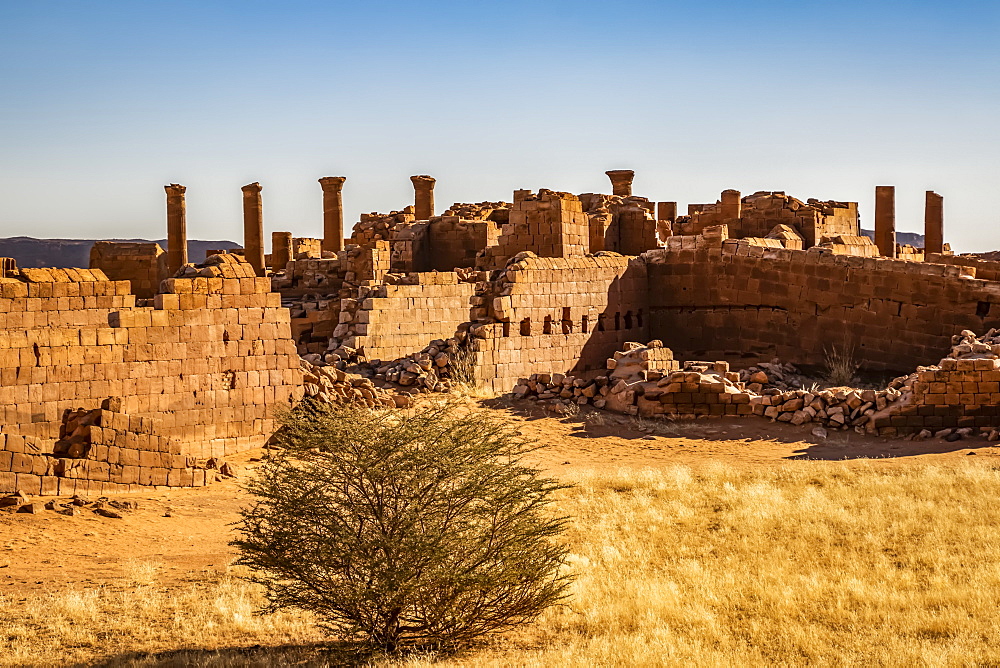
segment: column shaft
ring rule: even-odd
[[[434,216],[435,203],[434,200],[434,188],[436,181],[433,177],[426,175],[418,175],[416,176],[411,176],[411,181],[414,187],[415,193],[415,216],[416,220],[428,220]]]
[[[729,189],[721,192],[721,216],[723,220],[737,219],[741,218],[741,195],[740,191]]]
[[[284,270],[291,259],[292,232],[272,232],[272,241],[271,268],[273,272]]]
[[[344,221],[342,195],[342,188],[347,177],[324,177],[318,180],[323,190],[323,216],[324,224],[321,250],[336,253],[344,249]]]
[[[927,191],[925,199],[925,254],[942,253],[944,244],[943,221],[943,197],[932,191]]]
[[[243,197],[244,231],[244,256],[254,269],[257,276],[261,277],[266,276],[266,270],[264,260],[263,227],[261,187],[257,182],[242,187]]]
[[[881,255],[890,258],[896,258],[895,211],[895,186],[876,186],[875,199],[875,241]]]
[[[171,184],[164,187],[166,192],[167,214],[167,277],[173,276],[188,261],[186,227],[186,206],[185,197],[186,187],[178,184]]]

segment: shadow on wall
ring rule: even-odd
[[[645,344],[650,338],[648,316],[648,308],[644,295],[639,295],[624,286],[635,283],[635,274],[645,268],[641,263],[631,262],[622,276],[614,278],[607,287],[607,308],[599,314],[592,308],[582,318],[579,326],[582,332],[590,335],[580,350],[577,362],[568,372],[583,379],[605,374],[607,361],[615,352],[624,348],[625,343],[632,341]]]
[[[824,367],[829,350],[852,348],[864,371],[908,373],[916,366],[936,362],[949,352],[952,335],[966,328],[980,333],[1000,325],[1000,309],[990,303],[1000,301],[1000,285],[961,276],[968,269],[937,264],[831,255],[784,249],[754,248],[728,242],[721,248],[646,253],[649,264],[650,334],[672,349],[679,359],[725,360],[744,367],[776,357],[801,367]]]

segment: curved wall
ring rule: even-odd
[[[1000,324],[1000,283],[972,278],[975,268],[759,247],[737,240],[728,240],[719,245],[689,250],[656,250],[642,255],[648,265],[651,337],[661,339],[681,359],[724,359],[744,366],[776,357],[800,365],[824,365],[826,352],[835,348],[851,350],[866,370],[909,372],[917,365],[935,363],[949,351],[951,336],[966,328],[981,333]]]

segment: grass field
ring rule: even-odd
[[[919,666],[1000,665],[1000,467],[973,461],[953,467],[885,463],[794,462],[771,468],[681,467],[582,474],[560,500],[559,510],[571,515],[572,570],[577,576],[569,605],[548,611],[535,625],[456,658],[409,657],[404,665],[545,666],[642,665],[896,665]],[[258,594],[230,575],[167,590],[157,587],[156,564],[128,563],[128,586],[57,592],[38,600],[0,599],[0,665],[55,665],[86,661],[114,665],[321,665],[344,658],[324,655],[316,644],[322,640],[306,615],[253,616]],[[143,658],[144,653],[172,653]]]

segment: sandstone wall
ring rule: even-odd
[[[150,298],[157,292],[160,281],[166,274],[166,254],[157,243],[96,241],[90,250],[90,268],[101,270],[110,280],[117,281],[123,280],[130,282],[132,294],[140,298]]]
[[[603,373],[607,358],[629,341],[644,341],[648,339],[646,288],[646,266],[641,260],[602,252],[599,256],[568,258],[525,257],[507,266],[498,286],[500,293],[493,298],[492,314],[502,322],[473,328],[472,346],[476,353],[476,378],[480,384],[494,391],[509,391],[521,379],[538,372],[572,373],[583,378]]]
[[[301,397],[301,380],[295,348],[290,338],[288,310],[280,308],[279,294],[270,292],[268,279],[250,277],[168,279],[163,283],[170,294],[156,295],[154,307],[138,308],[127,281],[111,281],[99,270],[24,269],[19,278],[0,280],[0,424],[6,432],[46,439],[57,438],[64,409],[97,408],[106,397],[122,397],[125,413],[160,419],[164,436],[179,440],[190,456],[217,456],[260,445],[272,431],[271,409]],[[233,272],[248,273],[236,256],[232,256]]]
[[[826,348],[851,348],[868,369],[902,371],[940,359],[949,349],[951,335],[961,330],[983,331],[1000,324],[1000,284],[961,276],[977,270],[934,264],[757,247],[733,239],[721,244],[697,248],[652,251],[643,255],[649,266],[650,334],[685,358],[724,359],[745,365],[774,357],[800,365],[823,365]]]
[[[350,335],[343,339],[343,345],[362,350],[369,359],[394,360],[424,348],[431,340],[452,338],[461,324],[469,322],[476,284],[460,281],[454,272],[411,274],[419,284],[378,285],[364,300],[352,315],[349,323]]]
[[[894,435],[918,432],[924,429],[934,431],[949,427],[966,428],[997,427],[1000,423],[1000,360],[993,358],[977,359],[943,359],[938,367],[918,371],[911,387],[912,395],[905,405],[879,415],[874,421],[881,435]]]
[[[507,259],[522,251],[529,251],[544,257],[561,257],[582,256],[589,251],[590,219],[583,211],[581,201],[576,195],[543,189],[536,195],[528,191],[515,191],[515,200],[509,214],[508,222],[503,225],[496,246],[488,247],[486,257],[480,259],[483,268],[502,269]]]
[[[974,276],[980,279],[992,281],[1000,281],[1000,262],[992,260],[980,259],[976,257],[964,256],[958,256],[947,254],[931,254],[925,258],[927,262],[943,264],[960,267],[965,267],[974,269]]]
[[[429,235],[427,257],[428,264],[427,269],[439,271],[453,271],[456,267],[469,268],[474,267],[477,253],[488,247],[496,244],[500,233],[500,228],[491,220],[463,220],[456,216],[445,216],[431,219],[429,223]]]
[[[786,225],[795,229],[802,235],[806,248],[821,243],[826,236],[847,235],[860,235],[860,229],[856,203],[850,202],[821,201],[813,199],[803,202],[782,192],[761,192],[742,198],[740,218],[725,218],[721,203],[689,206],[691,221],[678,225],[679,234],[699,234],[705,227],[727,224],[731,235],[735,238],[750,237],[766,237],[776,225]]]

